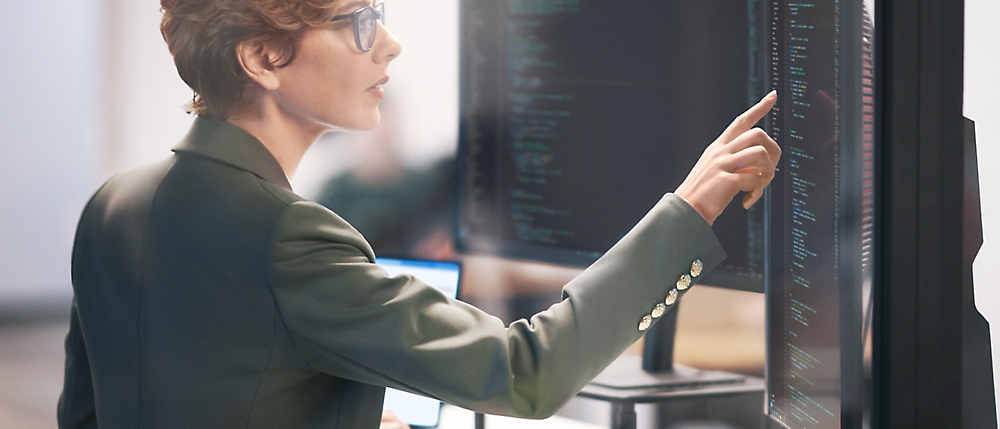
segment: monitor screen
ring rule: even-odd
[[[807,2],[772,0],[772,83],[781,96],[771,115],[771,131],[784,153],[770,192],[770,261],[767,288],[767,414],[772,425],[790,428],[863,428],[870,402],[869,352],[873,246],[875,127],[873,28],[863,0],[816,0]]]
[[[765,60],[766,15],[761,0],[638,1],[550,0],[461,0],[461,62],[458,245],[461,251],[493,254],[579,266],[591,264],[628,231],[665,194],[677,188],[707,146],[738,115],[769,91]],[[763,291],[764,241],[764,204],[747,211],[741,208],[738,197],[713,226],[729,257],[703,283]]]
[[[460,267],[457,263],[387,258],[377,258],[376,263],[387,271],[390,276],[407,274],[419,279],[451,298],[457,298],[460,281]],[[437,427],[442,401],[390,388],[387,387],[384,400],[384,408],[392,411],[401,420],[412,427]]]

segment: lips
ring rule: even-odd
[[[381,88],[385,83],[389,81],[389,76],[385,76],[380,80],[370,87],[368,89],[367,93],[374,95],[377,99],[381,100],[385,98],[385,90]]]
[[[374,95],[379,99],[384,99],[385,95],[385,92],[382,86],[389,81],[389,77],[385,76],[374,85],[367,90]]]
[[[371,87],[370,89],[381,89],[381,85],[387,84],[386,83],[390,80],[389,76],[384,76],[383,78],[379,80],[376,84]]]

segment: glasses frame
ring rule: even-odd
[[[381,22],[384,27],[385,23],[384,2],[380,2],[372,6],[365,7],[348,14],[337,15],[330,19],[330,22],[338,21],[346,19],[351,19],[356,47],[363,53],[371,50],[377,36],[377,22]],[[362,41],[361,28],[363,14],[369,10],[373,13],[376,19],[372,20],[373,30],[371,46],[364,46]]]

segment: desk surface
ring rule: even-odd
[[[487,415],[485,425],[485,429],[607,429],[603,427],[556,416],[541,420],[515,419],[517,418]],[[448,405],[445,405],[442,409],[439,429],[474,429],[474,412]]]

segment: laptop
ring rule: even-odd
[[[390,276],[409,274],[435,288],[447,296],[457,299],[461,267],[458,263],[390,258],[377,258],[375,263],[387,271]],[[401,420],[412,427],[419,428],[430,428],[437,427],[440,415],[441,401],[393,389],[387,387],[384,402],[384,409],[389,409]]]

